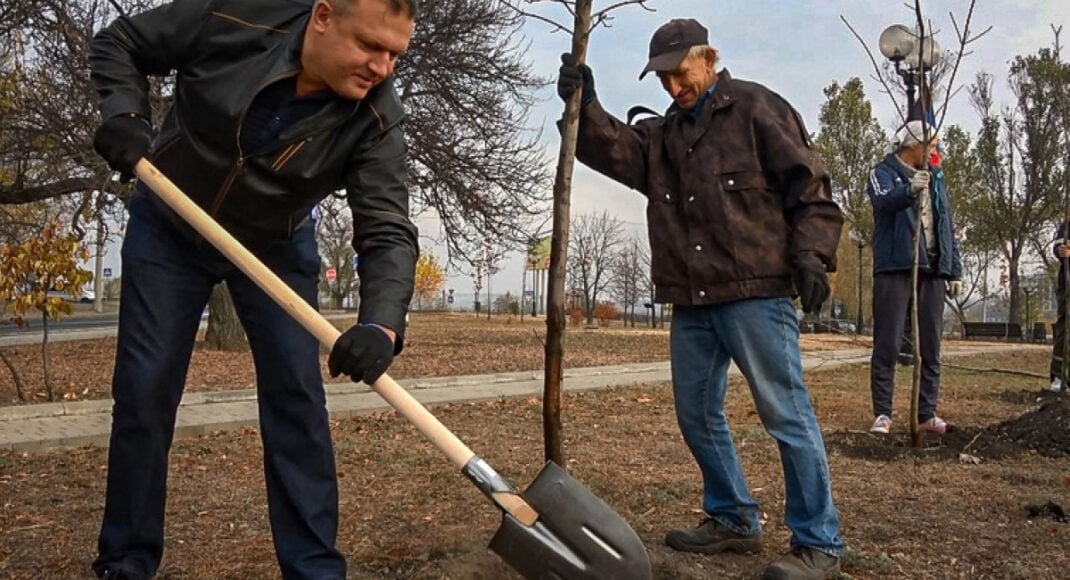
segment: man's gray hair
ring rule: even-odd
[[[386,0],[387,5],[392,12],[396,14],[405,14],[416,20],[419,9],[419,0]],[[329,3],[337,14],[343,17],[350,13],[355,4],[361,0],[324,0]]]

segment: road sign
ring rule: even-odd
[[[337,271],[333,268],[329,268],[326,272],[326,277],[327,281],[332,282],[336,281],[337,276]]]
[[[103,274],[104,278],[111,278],[112,276],[112,269],[110,268],[104,268],[103,270]]]

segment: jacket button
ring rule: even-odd
[[[695,248],[696,251],[702,251],[702,246],[700,245],[696,245]]]
[[[704,291],[699,291],[698,294],[699,297],[703,297],[703,299],[706,295],[706,292]]]
[[[667,201],[671,200],[671,195],[666,193],[665,198]]]
[[[727,183],[729,186],[733,186],[735,183],[733,179],[729,179],[727,182]]]
[[[688,201],[689,202],[693,202],[694,200],[694,196],[689,196]]]

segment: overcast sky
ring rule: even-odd
[[[882,59],[876,42],[882,30],[893,23],[913,24],[913,11],[897,0],[649,0],[654,13],[632,6],[615,11],[611,28],[601,28],[593,35],[588,55],[600,100],[609,111],[623,118],[628,108],[639,103],[660,111],[671,102],[652,74],[640,83],[637,77],[645,63],[649,39],[655,28],[673,18],[689,17],[699,19],[710,31],[711,43],[720,50],[721,62],[735,77],[760,82],[783,96],[799,110],[812,133],[818,131],[818,117],[825,85],[861,76],[880,122],[890,131],[897,119],[890,97],[880,93],[868,55],[840,18],[845,17],[865,40],[878,60]],[[973,53],[964,58],[955,84],[969,83],[982,70],[997,75],[997,96],[1004,104],[1010,99],[1004,80],[1009,61],[1016,55],[1032,53],[1053,43],[1052,27],[1070,24],[1070,0],[978,0],[971,27],[978,32],[991,26],[993,30],[970,47]],[[609,208],[636,234],[645,235],[645,198],[577,164],[573,187],[573,216]],[[551,33],[548,25],[532,20],[523,30],[532,47],[528,52],[537,73],[555,79],[560,55],[571,43],[563,33]],[[944,46],[954,51],[958,44],[949,15],[952,11],[960,25],[965,21],[969,0],[926,0],[921,4]],[[564,110],[551,85],[540,96],[545,100],[534,110],[531,123],[542,127],[551,175],[559,143],[553,124]],[[520,292],[522,258],[518,255],[507,261],[493,283],[494,292]],[[962,92],[950,104],[946,122],[976,128],[977,116]],[[424,248],[445,260],[445,248],[431,241],[441,235],[434,217],[418,217]],[[471,301],[472,279],[450,272],[449,286],[465,301]],[[547,1],[541,13],[562,22],[568,21],[563,9]],[[106,262],[118,274],[118,249],[109,252]],[[595,0],[595,10],[613,4],[617,0]],[[1070,25],[1062,41],[1070,44]]]

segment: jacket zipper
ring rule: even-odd
[[[258,87],[249,103],[244,107],[239,118],[235,137],[238,156],[235,162],[223,183],[214,200],[209,213],[213,218],[218,217],[218,213],[230,190],[240,174],[244,165],[245,155],[241,147],[240,139],[243,123],[253,99],[267,86],[284,78],[297,75],[299,71],[293,70],[271,78]]]

